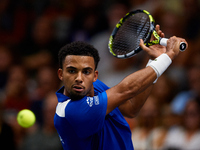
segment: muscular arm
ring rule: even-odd
[[[117,85],[110,89],[106,91],[108,99],[107,110],[106,114],[110,113],[112,110],[119,106],[119,108],[123,115],[127,116],[128,117],[133,117],[136,115],[143,105],[151,90],[151,86],[153,82],[156,78],[157,77],[155,72],[151,67],[147,67],[134,73],[130,75],[123,80]]]
[[[136,117],[140,110],[143,106],[149,96],[153,86],[154,85],[150,85],[148,88],[136,96],[128,100],[124,103],[119,106],[119,110],[120,110],[123,116],[130,118]]]

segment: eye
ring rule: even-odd
[[[75,70],[70,69],[70,70],[67,71],[71,74],[75,73]]]
[[[91,73],[91,71],[89,70],[84,70],[83,73],[87,75]]]

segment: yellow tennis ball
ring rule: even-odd
[[[17,116],[17,120],[19,125],[25,128],[29,128],[30,127],[35,123],[36,119],[35,115],[31,110],[27,109],[24,109],[20,111]]]

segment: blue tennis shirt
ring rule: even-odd
[[[58,104],[56,108],[56,112],[54,118],[54,124],[56,128],[60,138],[64,150],[133,150],[133,144],[132,144],[130,127],[122,115],[118,108],[115,109],[106,116],[107,104],[107,95],[105,91],[109,88],[104,83],[98,80],[94,83],[95,97],[90,97],[86,96],[79,100],[73,101],[68,97],[63,94],[64,86],[56,92],[58,100]]]

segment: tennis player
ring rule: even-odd
[[[123,116],[130,117],[135,117],[145,102],[150,93],[153,83],[168,67],[179,52],[179,42],[187,42],[181,38],[173,37],[168,40],[167,47],[156,45],[150,47],[146,47],[141,39],[140,45],[145,52],[149,55],[151,59],[145,68],[131,74],[125,78],[117,85],[111,88],[110,88],[98,79],[98,75],[97,66],[100,59],[97,50],[92,46],[84,42],[73,42],[63,47],[59,52],[59,63],[58,76],[63,83],[64,86],[56,92],[58,103],[54,119],[54,123],[60,138],[62,145],[65,150],[134,150],[131,138],[131,132],[128,124]],[[157,25],[157,32],[161,35],[163,34]]]

